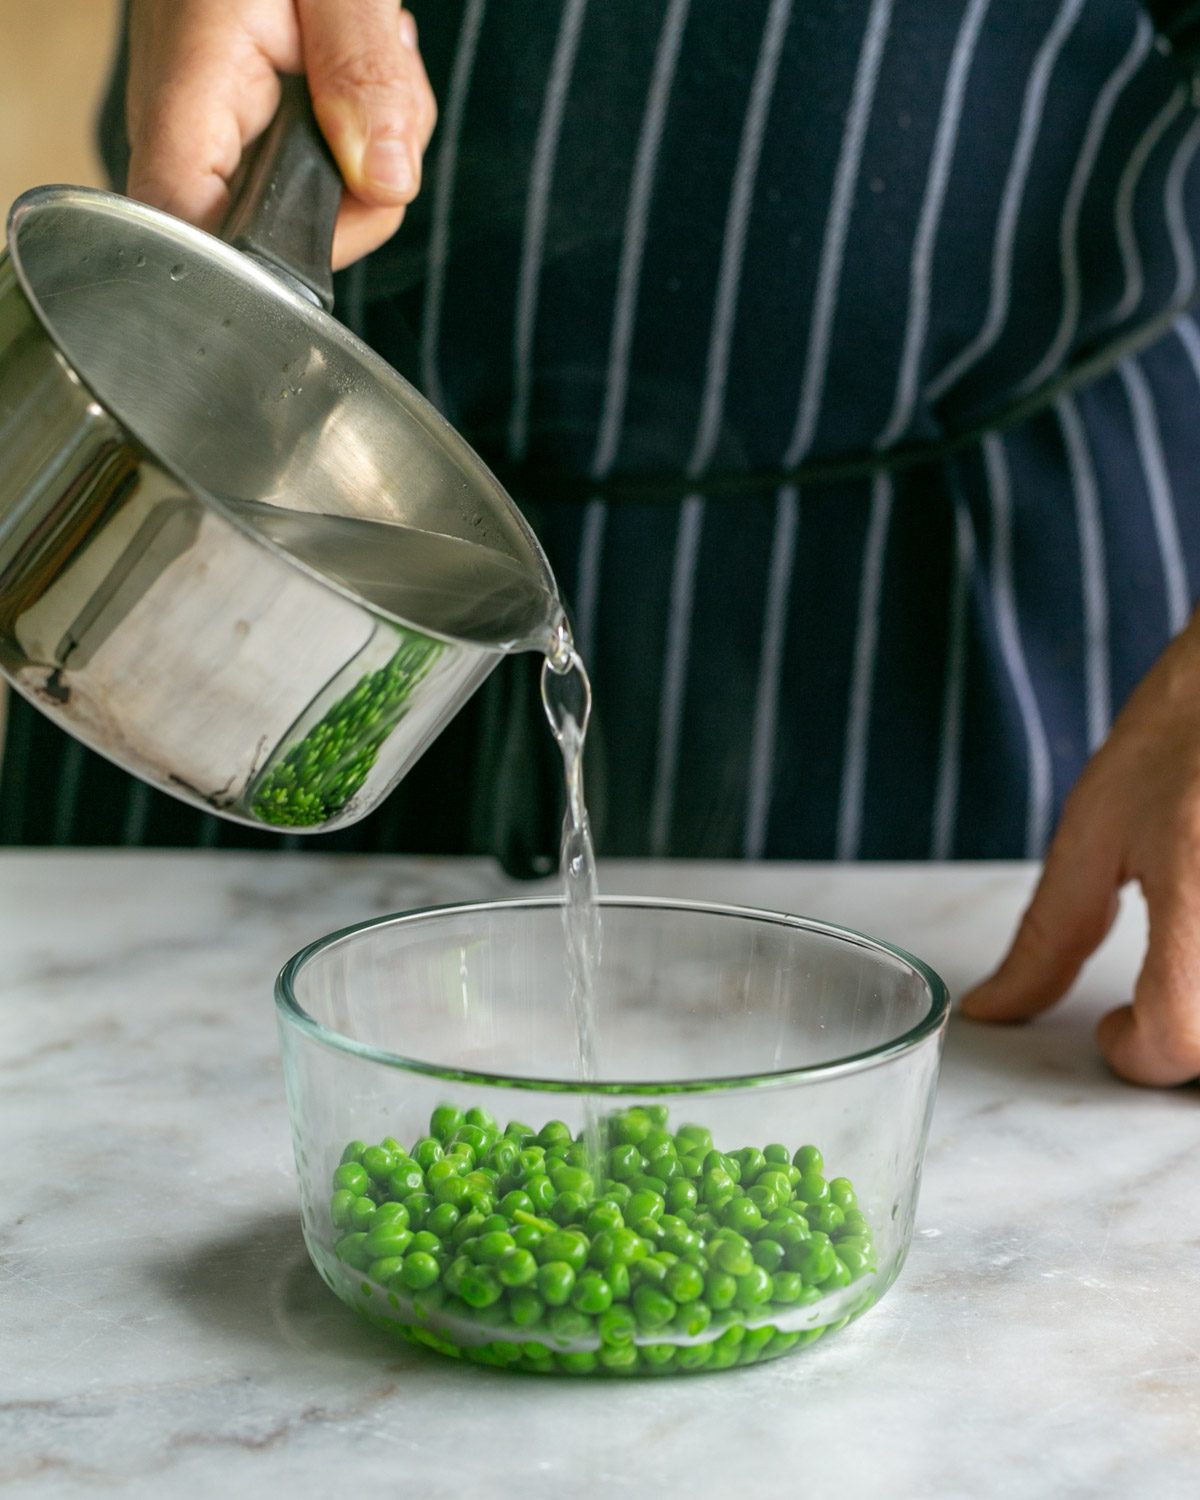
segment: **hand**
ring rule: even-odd
[[[130,67],[126,111],[131,146],[128,194],[208,229],[219,226],[228,205],[228,185],[248,144],[265,128],[279,105],[278,73],[306,73],[317,119],[339,165],[347,188],[334,237],[333,263],[335,270],[374,250],[395,232],[420,185],[422,158],[436,121],[436,106],[418,50],[415,20],[393,0],[133,0],[130,19]]]
[[[995,975],[963,998],[964,1014],[982,1021],[1024,1021],[1051,1005],[1069,989],[1084,962],[1106,935],[1117,910],[1117,891],[1129,879],[1140,882],[1149,912],[1149,946],[1130,1004],[1105,1014],[1098,1028],[1099,1044],[1112,1069],[1131,1082],[1161,1086],[1179,1084],[1200,1075],[1200,614],[1170,646],[1137,689],[1118,718],[1107,741],[1091,759],[1067,801],[1038,886],[1010,950]]]

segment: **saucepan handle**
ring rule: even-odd
[[[331,250],[334,227],[341,202],[343,184],[338,168],[317,124],[304,77],[283,76],[280,106],[270,125],[248,152],[238,187],[221,232],[222,239],[256,259],[294,289],[329,312],[333,306]]]

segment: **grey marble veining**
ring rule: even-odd
[[[1091,1039],[1097,1014],[1128,994],[1145,928],[1134,901],[1070,1000],[1030,1028],[994,1030],[952,1022],[911,1256],[896,1288],[861,1322],[809,1351],[757,1369],[653,1384],[538,1381],[464,1367],[397,1346],[343,1309],[309,1268],[300,1239],[270,994],[274,970],[298,945],[331,928],[388,910],[503,893],[507,885],[487,863],[336,857],[6,852],[0,867],[0,1495],[39,1497],[329,1496],[362,1493],[429,1497],[575,1497],[626,1494],[885,1497],[1190,1497],[1200,1493],[1200,1092],[1140,1092],[1109,1077]],[[602,867],[603,889],[689,895],[805,912],[890,937],[930,961],[957,991],[997,956],[1034,875],[1026,866],[839,868],[676,864]]]

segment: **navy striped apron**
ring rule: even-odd
[[[424,54],[442,110],[421,196],[394,242],[340,279],[338,313],[435,401],[504,478],[542,536],[593,673],[597,710],[588,775],[600,850],[607,855],[820,858],[1022,857],[1042,854],[1067,791],[1135,684],[1187,618],[1200,585],[1200,331],[1193,319],[1200,224],[1200,109],[1137,0],[875,0],[820,6],[771,0],[414,0]],[[0,840],[11,843],[188,844],[497,853],[514,872],[544,872],[556,845],[558,790],[529,658],[504,663],[377,815],[314,842],[238,829],[148,791],[14,702],[0,785]]]

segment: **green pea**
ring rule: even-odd
[[[665,1280],[665,1291],[679,1304],[693,1301],[701,1296],[705,1288],[705,1277],[696,1266],[681,1260],[669,1270]]]
[[[528,1177],[525,1183],[525,1192],[532,1202],[535,1212],[545,1212],[551,1209],[556,1201],[556,1193],[550,1178],[544,1173],[538,1172]]]
[[[591,1329],[591,1320],[588,1315],[573,1307],[559,1306],[551,1309],[547,1316],[547,1325],[557,1338],[564,1340],[583,1338]]]
[[[451,1139],[452,1144],[463,1143],[470,1146],[477,1160],[490,1147],[493,1137],[487,1130],[480,1126],[468,1123],[458,1127]]]
[[[600,1314],[611,1306],[613,1299],[612,1291],[606,1280],[596,1271],[588,1271],[578,1277],[571,1295],[572,1305],[580,1311],[593,1315]]]
[[[657,1246],[665,1239],[666,1231],[659,1220],[651,1218],[645,1218],[634,1221],[630,1226],[637,1234],[641,1238],[653,1246]]]
[[[793,1220],[776,1228],[772,1237],[785,1248],[785,1253],[795,1245],[807,1243],[812,1237],[812,1230],[805,1220]]]
[[[585,1199],[594,1198],[595,1188],[591,1174],[579,1167],[562,1164],[550,1168],[549,1175],[555,1188],[560,1194],[573,1193]]]
[[[588,1234],[594,1236],[604,1231],[609,1231],[624,1227],[624,1218],[621,1208],[613,1203],[602,1201],[593,1207],[584,1223]]]
[[[868,1229],[867,1220],[863,1214],[856,1208],[844,1210],[844,1227],[847,1232],[858,1233],[865,1233]]]
[[[497,1275],[504,1286],[512,1288],[523,1287],[535,1281],[538,1273],[538,1264],[533,1254],[528,1250],[513,1247],[512,1251],[496,1262]]]
[[[537,1275],[537,1290],[550,1307],[561,1307],[569,1301],[575,1282],[575,1272],[571,1265],[561,1260],[552,1260],[540,1265]]]
[[[475,1248],[474,1259],[478,1262],[496,1263],[517,1248],[515,1239],[507,1232],[493,1231],[484,1234],[480,1237]]]
[[[741,1362],[746,1363],[756,1361],[772,1341],[775,1335],[775,1330],[769,1327],[747,1329],[742,1345],[741,1356]]]
[[[773,1287],[772,1297],[775,1302],[785,1305],[795,1303],[801,1296],[804,1286],[803,1278],[796,1271],[776,1270],[772,1275]]]
[[[848,1285],[854,1278],[852,1271],[835,1253],[833,1269],[827,1277],[822,1280],[821,1285],[823,1289],[836,1289]]]
[[[695,1208],[700,1198],[694,1182],[686,1178],[677,1178],[668,1184],[666,1202],[671,1212],[678,1214],[682,1210],[690,1210]]]
[[[818,1174],[822,1172],[824,1164],[822,1155],[816,1147],[811,1145],[806,1145],[799,1148],[792,1157],[792,1163],[803,1173],[813,1172]]]
[[[678,1351],[675,1362],[676,1367],[689,1372],[701,1369],[709,1365],[712,1359],[712,1347],[708,1342],[695,1345],[682,1347]]]
[[[665,1127],[669,1118],[669,1107],[664,1104],[648,1104],[640,1107],[653,1126]]]
[[[432,1136],[426,1136],[416,1143],[411,1153],[412,1160],[425,1171],[443,1156],[443,1148],[441,1142]]]
[[[364,1232],[354,1232],[343,1236],[335,1243],[334,1250],[338,1258],[357,1269],[365,1269],[370,1257],[364,1256],[361,1252],[368,1235]]]
[[[565,1373],[580,1375],[590,1374],[596,1369],[598,1362],[597,1355],[590,1351],[571,1351],[562,1353],[557,1356],[559,1366]]]
[[[425,1219],[435,1205],[434,1200],[430,1195],[423,1193],[411,1193],[404,1200],[405,1205],[409,1212],[410,1220],[410,1227],[417,1229],[423,1227]]]
[[[619,1143],[636,1145],[648,1135],[653,1127],[653,1121],[645,1110],[638,1108],[633,1108],[616,1115],[610,1122],[609,1129],[612,1139]]]
[[[684,1167],[677,1157],[670,1155],[663,1155],[651,1162],[648,1168],[648,1175],[659,1180],[665,1185],[678,1178],[684,1172]]]
[[[361,1158],[361,1164],[375,1182],[384,1182],[398,1164],[393,1153],[380,1146],[369,1146],[364,1151]]]
[[[642,1361],[649,1366],[663,1369],[675,1361],[677,1349],[675,1345],[666,1343],[641,1344],[639,1351]]]
[[[787,1203],[792,1195],[792,1183],[787,1173],[781,1169],[769,1167],[759,1175],[755,1186],[768,1189],[777,1195],[781,1203]]]
[[[732,1306],[737,1297],[738,1287],[737,1277],[716,1268],[710,1271],[705,1280],[705,1293],[708,1304],[715,1310],[721,1310]]]
[[[636,1178],[642,1171],[642,1156],[635,1146],[610,1146],[607,1161],[607,1169],[614,1182],[626,1182],[631,1178]]]
[[[814,1208],[810,1208],[808,1218],[812,1228],[833,1237],[843,1226],[844,1216],[842,1211],[835,1203],[829,1202]]]
[[[377,1207],[375,1200],[367,1196],[356,1197],[351,1206],[349,1218],[350,1226],[355,1230],[368,1231],[373,1223]]]
[[[545,1312],[545,1304],[542,1298],[529,1288],[521,1288],[511,1293],[508,1300],[508,1308],[512,1323],[521,1328],[532,1326],[540,1322]]]
[[[760,1228],[764,1222],[764,1216],[758,1206],[747,1197],[735,1197],[726,1206],[722,1217],[725,1225],[743,1234],[750,1235]]]
[[[747,1147],[733,1154],[741,1169],[741,1182],[743,1186],[750,1186],[767,1165],[764,1153],[756,1148],[752,1147]]]
[[[710,1326],[713,1314],[707,1304],[701,1301],[692,1301],[679,1307],[672,1321],[672,1326],[675,1331],[687,1337],[697,1337]]]
[[[421,1250],[414,1250],[405,1256],[400,1274],[403,1285],[411,1290],[423,1290],[431,1286],[439,1277],[440,1269],[433,1255]]]
[[[751,1311],[770,1300],[773,1283],[771,1274],[759,1265],[754,1265],[750,1272],[738,1277],[738,1286],[736,1305],[744,1311]]]
[[[461,1217],[459,1209],[451,1204],[440,1204],[431,1211],[426,1221],[427,1229],[442,1239],[449,1238]]]
[[[502,1138],[492,1146],[487,1159],[491,1167],[498,1173],[509,1173],[518,1162],[520,1155],[520,1148],[514,1140]]]
[[[635,1315],[627,1306],[613,1305],[601,1313],[597,1323],[597,1331],[603,1345],[615,1347],[625,1347],[633,1344],[636,1336],[637,1322]]]
[[[462,1279],[473,1269],[473,1262],[467,1254],[461,1253],[450,1262],[443,1275],[443,1283],[448,1292],[456,1296],[460,1294]]]
[[[398,1254],[393,1256],[379,1258],[371,1262],[367,1269],[367,1275],[373,1280],[383,1285],[387,1285],[393,1277],[399,1273],[403,1263],[403,1256]]]
[[[819,1241],[815,1236],[807,1246],[802,1247],[802,1251],[795,1264],[788,1262],[788,1268],[799,1271],[807,1285],[820,1285],[827,1281],[834,1273],[839,1263],[833,1246],[823,1235]]]
[[[780,1211],[785,1202],[773,1189],[756,1184],[748,1190],[747,1199],[753,1206],[757,1208],[763,1220],[768,1219]]]
[[[718,1269],[737,1277],[749,1274],[756,1267],[750,1247],[743,1242],[739,1243],[731,1240],[722,1240],[711,1250],[710,1261]]]
[[[645,1218],[659,1219],[666,1208],[666,1201],[662,1193],[656,1191],[643,1190],[632,1193],[626,1208],[626,1219],[631,1222]]]
[[[531,1214],[534,1210],[533,1202],[528,1193],[521,1190],[514,1189],[505,1194],[501,1199],[498,1206],[500,1212],[510,1219],[518,1210]]]
[[[586,1216],[589,1202],[580,1194],[568,1191],[560,1193],[549,1211],[550,1217],[561,1226],[581,1223]]]
[[[363,1196],[370,1184],[370,1178],[365,1168],[357,1160],[342,1163],[336,1170],[333,1177],[334,1188],[348,1190],[357,1196]]]
[[[633,1292],[633,1307],[639,1326],[651,1330],[666,1326],[674,1316],[676,1308],[674,1300],[664,1292],[649,1284],[642,1284]]]
[[[767,1163],[776,1163],[786,1166],[791,1164],[791,1156],[786,1146],[776,1143],[772,1143],[763,1148],[763,1155]]]
[[[333,1194],[331,1202],[330,1213],[333,1224],[336,1228],[344,1228],[349,1224],[351,1207],[355,1201],[356,1195],[349,1189],[342,1188]]]
[[[872,1266],[872,1256],[870,1252],[855,1245],[844,1242],[836,1245],[836,1253],[839,1260],[854,1277],[862,1274]]]
[[[347,1144],[342,1153],[340,1159],[341,1164],[359,1162],[367,1146],[363,1141],[355,1140]]]
[[[551,1120],[544,1125],[537,1135],[537,1143],[545,1149],[557,1144],[571,1145],[573,1139],[572,1134],[566,1124],[560,1120]]]
[[[486,1232],[485,1227],[487,1220],[484,1215],[476,1211],[472,1211],[462,1216],[456,1224],[452,1233],[452,1239],[455,1246],[461,1246],[466,1240],[479,1237],[482,1233]]]
[[[442,1105],[433,1110],[430,1121],[430,1134],[444,1142],[464,1123],[464,1115],[462,1110],[452,1105]]]
[[[785,1253],[784,1246],[777,1241],[768,1239],[757,1239],[752,1249],[752,1253],[755,1263],[770,1273],[774,1272],[782,1265]]]
[[[494,1135],[499,1133],[499,1126],[495,1117],[481,1107],[475,1106],[466,1110],[465,1119],[468,1124],[482,1128],[490,1134]]]
[[[444,1157],[431,1165],[425,1174],[425,1178],[428,1188],[436,1193],[436,1189],[439,1184],[452,1178],[463,1176],[466,1167],[462,1160]]]
[[[461,1210],[471,1196],[471,1190],[463,1178],[456,1176],[450,1176],[431,1184],[433,1188],[433,1197],[438,1204],[449,1203]]]
[[[414,1161],[402,1164],[390,1174],[387,1184],[389,1194],[396,1199],[403,1199],[413,1193],[420,1192],[424,1185],[424,1176],[421,1168]]]
[[[363,1253],[373,1260],[383,1257],[404,1255],[413,1244],[415,1236],[407,1226],[402,1224],[390,1225],[386,1224],[369,1232],[363,1243]]]
[[[494,1268],[489,1265],[474,1265],[461,1279],[458,1295],[472,1308],[487,1308],[498,1302],[504,1290]]]
[[[522,1147],[519,1159],[520,1168],[527,1175],[544,1170],[545,1154],[544,1148],[534,1143]]]
[[[683,1124],[676,1133],[676,1139],[681,1155],[684,1154],[685,1144],[688,1151],[704,1153],[712,1149],[712,1138],[711,1133],[706,1127],[695,1124]]]
[[[511,1230],[514,1241],[519,1248],[533,1251],[543,1238],[545,1232],[536,1226],[528,1224],[518,1224]]]
[[[629,1265],[615,1260],[602,1268],[603,1274],[612,1291],[614,1301],[627,1301],[630,1295],[631,1285],[631,1278]]]
[[[426,1229],[413,1234],[412,1249],[418,1251],[436,1255],[444,1250],[438,1237]]]
[[[570,1230],[559,1229],[545,1235],[536,1248],[535,1254],[541,1264],[562,1261],[570,1266],[573,1271],[580,1272],[587,1266],[589,1251],[589,1242],[583,1234]]]
[[[605,1185],[605,1198],[611,1201],[624,1212],[626,1206],[632,1196],[632,1192],[627,1183],[609,1179]]]
[[[663,1284],[670,1266],[656,1255],[651,1255],[634,1263],[630,1269],[631,1280],[635,1285],[644,1283],[655,1284]]]

